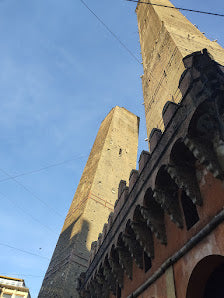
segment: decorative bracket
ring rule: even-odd
[[[156,200],[161,206],[169,215],[171,219],[179,228],[183,228],[183,221],[179,204],[178,198],[174,196],[171,196],[169,193],[159,189],[156,189],[154,192],[154,197]]]

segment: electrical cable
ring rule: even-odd
[[[7,197],[2,193],[0,191],[0,196],[1,196],[7,200],[11,203],[17,208],[19,209],[33,220],[35,221],[39,224],[43,226],[44,228],[53,233],[56,235],[56,232],[52,229],[47,226],[34,217],[32,216],[34,215],[32,215],[26,211],[20,206],[12,200]]]
[[[91,9],[90,8],[83,0],[80,0],[85,7],[93,14],[96,18],[106,29],[122,46],[139,64],[143,64],[140,61],[132,52],[121,40],[105,23],[95,12]],[[168,91],[169,94],[172,98],[172,95],[165,86],[161,85],[160,87],[164,88],[164,90]],[[150,73],[150,76],[159,84],[158,80]]]
[[[1,171],[6,175],[12,179],[13,181],[19,185],[29,193],[36,199],[46,206],[47,208],[51,210],[56,214],[61,217],[64,218],[58,211],[49,205],[44,201],[41,199],[34,193],[20,182],[18,181],[10,175],[4,170],[1,167],[0,170]]]
[[[10,248],[24,253],[38,257],[43,258],[49,260],[50,260],[48,257],[39,255],[25,250],[9,245],[4,243],[0,243],[0,246],[2,246]]]
[[[150,5],[153,6],[157,6],[161,7],[174,9],[179,10],[185,11],[198,13],[203,14],[215,16],[224,17],[224,14],[210,12],[198,10],[190,9],[179,7],[170,6],[161,4],[151,3],[142,1],[134,0],[125,0],[125,1],[137,3]]]
[[[121,40],[105,23],[99,16],[97,16],[95,12],[91,9],[90,8],[83,0],[80,0],[81,3],[94,15],[97,19],[106,29],[120,44],[140,65],[141,63],[140,61],[132,52]]]
[[[22,173],[6,178],[0,180],[0,182],[4,182],[16,178],[32,174],[40,172],[45,170],[48,169],[62,165],[75,160],[83,158],[89,155],[82,155],[77,157],[76,157],[62,161],[63,162],[54,163],[49,165],[35,170],[29,171]]]

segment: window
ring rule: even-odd
[[[11,298],[13,296],[11,294],[7,294],[3,293],[2,297],[5,298]],[[20,296],[20,298],[21,298],[21,297]]]

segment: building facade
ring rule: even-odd
[[[27,288],[23,279],[8,277],[4,276],[0,276],[0,298],[29,298],[31,297],[29,291],[29,289]]]
[[[140,157],[138,170],[131,170],[128,186],[122,180],[119,186],[118,200],[113,213],[108,221],[102,237],[92,245],[88,270],[80,275],[79,292],[81,297],[130,298],[219,298],[224,297],[224,186],[224,50],[215,42],[210,41],[177,10],[138,3],[136,11],[137,13],[144,72],[142,80],[147,129],[149,140],[149,152],[143,151]],[[171,2],[158,0],[151,3],[171,6]]]
[[[54,252],[47,271],[38,297],[53,297],[70,298],[79,296],[76,290],[78,278],[81,272],[85,271],[88,266],[89,253],[91,249],[91,243],[101,237],[101,233],[108,218],[114,208],[114,204],[117,199],[119,181],[122,179],[127,180],[130,170],[136,167],[138,140],[139,118],[127,110],[116,105],[102,122],[77,189],[65,221]]]
[[[128,188],[120,184],[118,200],[112,217],[108,222],[106,231],[103,238],[98,240],[97,245],[92,246],[90,264],[85,274],[81,274],[79,289],[81,297],[154,298],[219,298],[224,297],[224,243],[223,239],[224,231],[224,83],[224,68],[211,59],[208,53],[206,49],[202,52],[196,52],[184,58],[183,62],[187,70],[181,76],[179,88],[183,97],[179,105],[168,101],[163,110],[163,118],[165,129],[163,133],[157,129],[153,129],[150,139],[150,152],[142,152],[139,163],[139,170],[131,171]]]

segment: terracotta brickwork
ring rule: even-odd
[[[177,10],[169,8],[147,5],[138,3],[136,11],[137,12],[138,24],[141,48],[144,73],[142,77],[142,82],[148,137],[153,127],[163,129],[162,112],[163,107],[167,101],[173,101],[177,103],[181,100],[181,94],[178,87],[179,79],[185,68],[182,61],[184,57],[196,51],[200,51],[205,47],[216,61],[224,66],[224,49],[215,42],[209,40],[191,23]],[[150,0],[147,2],[158,4],[172,6],[171,2],[167,0]]]
[[[85,271],[88,265],[89,252],[91,248],[91,243],[101,237],[99,234],[103,229],[105,222],[107,222],[109,214],[113,211],[115,202],[118,194],[118,184],[121,179],[127,179],[132,168],[136,167],[139,121],[138,117],[123,108],[115,106],[101,124],[100,128],[90,154],[70,208],[66,218],[57,244],[39,294],[39,297],[58,297],[65,298],[78,297],[76,290],[77,285],[76,281],[81,272]]]

